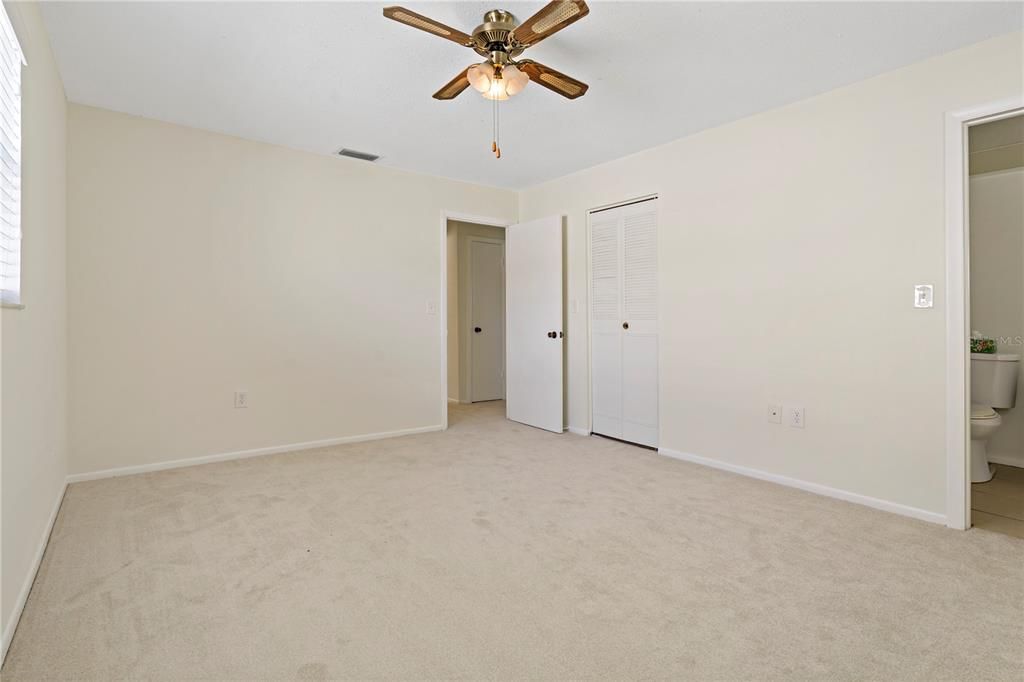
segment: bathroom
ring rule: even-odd
[[[1019,370],[1024,349],[1024,114],[971,127],[969,134],[970,313],[971,343],[971,518],[974,526],[1024,539],[1024,371]]]

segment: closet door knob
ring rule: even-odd
[[[475,333],[481,333],[482,331],[483,330],[479,327],[475,327],[474,330]]]
[[[547,335],[550,338],[555,338],[557,337],[556,333],[552,331],[553,332],[548,332]]]
[[[622,328],[628,330],[629,328],[629,323],[627,322],[623,322],[622,324]]]

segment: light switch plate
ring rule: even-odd
[[[920,284],[914,286],[914,308],[933,308],[933,285]]]
[[[428,300],[426,303],[426,313],[429,315],[437,315],[437,306],[436,302],[432,300]]]

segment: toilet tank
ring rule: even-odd
[[[993,354],[971,353],[971,392],[970,401],[976,404],[989,406],[995,408],[1012,408],[1015,404],[1020,356],[1011,354]]]

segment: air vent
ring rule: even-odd
[[[373,162],[381,157],[378,155],[344,148],[336,153],[340,156],[353,158],[361,160]]]

